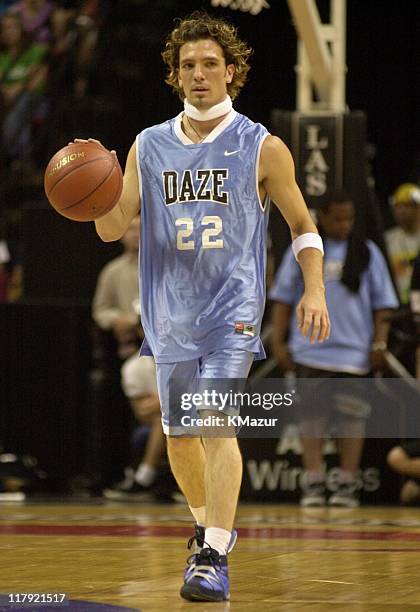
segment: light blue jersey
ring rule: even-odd
[[[331,324],[330,338],[322,343],[311,344],[303,338],[297,328],[295,310],[290,326],[289,346],[294,362],[315,368],[361,375],[368,373],[370,369],[369,357],[373,335],[373,311],[381,309],[393,309],[398,307],[398,302],[384,258],[378,247],[372,241],[367,241],[370,254],[369,266],[362,274],[358,293],[351,292],[341,281],[343,267],[346,257],[348,242],[325,239],[324,277],[326,290],[326,298]],[[302,275],[291,248],[285,254],[270,292],[270,299],[296,306],[302,296],[304,290]]]
[[[268,213],[260,201],[258,190],[258,164],[262,142],[268,133],[265,128],[232,110],[204,141],[194,145],[181,129],[181,115],[164,123],[144,130],[137,138],[137,154],[141,199],[141,239],[140,264],[142,324],[146,335],[141,354],[153,354],[157,363],[172,363],[194,359],[223,348],[236,348],[252,352],[256,358],[266,357],[259,336],[265,302],[266,240]]]

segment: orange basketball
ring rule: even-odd
[[[69,219],[79,221],[92,221],[101,217],[113,208],[121,196],[123,181],[122,171],[116,156],[100,145],[94,142],[72,143],[58,151],[51,159],[47,166],[44,177],[44,187],[47,198],[57,212]]]

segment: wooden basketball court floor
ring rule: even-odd
[[[190,516],[186,506],[107,502],[1,503],[0,508],[0,592],[3,596],[10,593],[66,593],[68,599],[122,606],[147,612],[152,610],[253,611],[342,611],[420,610],[420,508],[364,507],[352,510],[326,509],[306,510],[290,505],[240,505],[236,523],[239,535],[238,543],[230,557],[231,601],[223,603],[191,603],[180,599],[179,590],[186,557],[186,541],[192,533]]]

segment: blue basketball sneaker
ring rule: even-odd
[[[183,598],[192,601],[223,601],[228,600],[230,596],[229,589],[229,580],[227,560],[227,556],[219,554],[216,550],[207,547],[202,549],[200,553],[196,555],[194,568],[185,579],[184,584],[181,589],[180,593]]]
[[[187,566],[184,572],[184,582],[190,576],[194,569],[196,564],[196,559],[201,551],[204,545],[205,527],[195,524],[195,534],[189,539],[187,547],[190,551],[194,544],[194,551],[192,555],[188,558],[187,562]],[[237,531],[234,529],[232,529],[231,535],[228,546],[227,553],[228,554],[232,551],[236,543],[237,539]]]

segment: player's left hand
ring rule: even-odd
[[[317,290],[305,291],[296,309],[297,315],[297,325],[305,339],[309,334],[310,343],[313,344],[316,340],[320,343],[329,338],[330,332],[330,322],[325,297],[325,291],[321,289]]]

